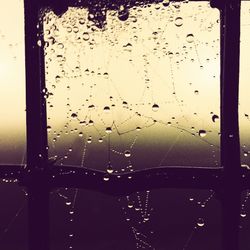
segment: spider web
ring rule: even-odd
[[[218,58],[219,52],[219,35],[218,12],[205,4],[198,5],[174,3],[167,7],[161,4],[131,8],[127,21],[120,21],[115,11],[107,11],[107,25],[102,29],[98,29],[88,18],[87,10],[83,9],[71,8],[59,18],[51,10],[46,14],[44,20],[44,41],[46,60],[46,84],[45,96],[48,106],[48,128],[50,157],[56,158],[61,165],[79,165],[83,167],[105,170],[110,174],[168,165],[178,165],[219,166],[219,62]],[[136,249],[155,249],[151,240],[153,233],[150,222],[153,209],[150,204],[150,190],[119,198],[124,216],[136,240]],[[78,191],[76,188],[72,197],[63,195],[63,189],[58,193],[70,208],[75,203]],[[202,218],[197,218],[195,225],[183,248],[187,248],[196,229],[204,225]],[[38,41],[39,46],[43,46],[43,41]],[[203,100],[209,100],[204,106]],[[73,208],[68,211],[73,215]],[[103,181],[109,180],[107,175]],[[71,232],[68,240],[72,239]],[[210,197],[203,204],[209,201]]]

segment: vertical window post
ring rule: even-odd
[[[240,205],[240,194],[241,196],[240,183],[241,179],[240,172],[241,163],[240,158],[239,124],[238,119],[238,106],[239,84],[239,66],[240,44],[240,10],[241,0],[231,0],[222,2],[221,17],[221,71],[221,164],[224,170],[222,193],[222,224],[223,250],[235,250],[239,249],[239,227]]]
[[[48,179],[46,175],[46,171],[48,159],[47,149],[46,112],[46,100],[44,96],[46,96],[44,66],[44,57],[42,33],[43,33],[42,20],[39,21],[39,1],[29,0],[24,0],[25,22],[25,52],[26,74],[26,107],[27,139],[27,167],[24,174],[23,183],[28,188],[28,218],[29,250],[49,250],[49,190]]]

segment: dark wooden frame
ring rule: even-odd
[[[139,1],[131,0],[87,0],[82,4],[75,0],[63,0],[59,1],[53,0],[24,0],[25,18],[25,52],[26,74],[27,154],[27,166],[13,165],[0,165],[0,177],[7,179],[18,179],[20,184],[28,189],[28,214],[29,250],[50,250],[49,234],[49,197],[51,189],[61,187],[71,187],[94,190],[112,195],[126,195],[137,191],[161,188],[181,188],[214,189],[222,204],[222,226],[223,250],[239,250],[239,232],[240,196],[242,191],[250,188],[250,174],[248,170],[241,168],[238,117],[239,67],[240,27],[240,0],[210,0],[211,6],[220,9],[221,29],[221,115],[221,167],[217,168],[177,167],[167,167],[155,168],[120,174],[122,178],[117,178],[116,174],[111,174],[109,182],[104,182],[103,177],[107,172],[69,166],[53,166],[48,162],[46,103],[44,96],[45,83],[44,56],[43,46],[38,46],[37,42],[39,38],[43,44],[43,30],[40,12],[42,8],[49,6],[59,14],[63,13],[67,9],[68,5],[73,6],[83,5],[91,11],[98,11],[98,7],[93,9],[93,2],[116,10],[120,4],[131,5],[140,4]],[[159,0],[140,0],[141,3],[162,2]],[[128,179],[128,175],[132,176],[132,179]]]

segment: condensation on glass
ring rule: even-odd
[[[220,86],[219,82],[220,60],[219,10],[211,8],[208,2],[193,3],[176,2],[168,4],[162,3],[129,8],[129,15],[124,19],[117,11],[107,11],[106,25],[100,29],[90,20],[87,9],[71,8],[59,18],[52,11],[48,11],[44,19],[44,28],[48,119],[49,157],[57,159],[57,164],[81,166],[113,172],[129,171],[162,166],[200,166],[215,167],[220,165],[219,153],[220,147]]]
[[[25,87],[24,52],[24,17],[23,2],[15,0],[1,5],[0,14],[0,92],[0,115],[1,119],[0,128],[0,148],[1,164],[23,164],[25,160],[26,140],[25,132],[26,128],[25,123]]]
[[[240,85],[239,108],[239,114],[240,132],[241,154],[241,161],[242,167],[246,167],[249,168],[250,164],[250,135],[249,131],[250,127],[250,119],[249,121],[250,115],[249,89],[250,81],[249,75],[250,65],[248,59],[250,55],[250,51],[249,44],[250,40],[249,36],[250,28],[250,2],[244,1],[240,4],[242,5],[241,12],[241,32],[240,55]]]

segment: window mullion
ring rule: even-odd
[[[239,59],[240,37],[240,0],[226,1],[221,11],[221,95],[221,164],[224,170],[222,193],[222,216],[223,226],[222,230],[223,242],[223,250],[235,250],[239,249],[239,225],[240,203],[240,151],[239,134],[238,111],[239,74]]]
[[[44,66],[44,55],[41,37],[43,32],[42,24],[42,20],[39,20],[40,9],[38,2],[31,0],[24,0],[25,22],[25,52],[26,74],[26,94],[27,148],[27,167],[24,171],[23,177],[21,183],[27,187],[28,195],[28,218],[29,250],[49,250],[50,246],[49,241],[49,196],[50,192],[48,183],[48,179],[46,171],[48,159],[47,147],[46,114],[46,97]]]

